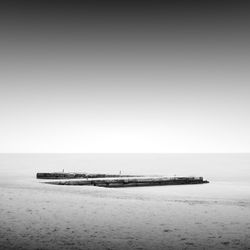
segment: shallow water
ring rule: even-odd
[[[4,173],[11,176],[31,176],[40,171],[61,171],[64,169],[65,172],[78,171],[98,173],[112,173],[117,174],[121,171],[124,174],[162,174],[172,176],[176,175],[195,176],[203,176],[212,181],[225,181],[250,182],[250,154],[0,154],[0,175]]]
[[[19,187],[26,188],[30,187],[35,188],[46,188],[39,182],[44,182],[35,178],[36,172],[57,171],[74,172],[105,173],[118,174],[120,170],[124,174],[143,174],[155,175],[160,174],[168,176],[202,176],[211,182],[208,184],[197,185],[175,186],[138,187],[109,191],[110,196],[112,192],[122,196],[125,193],[131,197],[140,195],[149,199],[180,200],[181,199],[227,201],[243,202],[248,203],[250,200],[250,154],[0,154],[0,186]],[[73,189],[68,186],[65,191]],[[84,187],[78,187],[77,189],[81,191]]]

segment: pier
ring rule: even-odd
[[[96,178],[107,178],[130,177],[144,177],[141,175],[122,175],[104,174],[100,174],[82,173],[71,173],[57,172],[54,172],[50,173],[37,173],[36,176],[37,179],[86,179],[91,178],[89,179]]]
[[[137,176],[136,178],[129,176],[129,178],[124,178],[126,177],[120,175],[118,179],[116,175],[102,175],[102,177],[94,177],[90,180],[86,177],[82,180],[68,180],[50,181],[45,183],[49,184],[60,185],[74,185],[83,186],[83,185],[103,187],[110,188],[128,187],[151,186],[175,185],[201,184],[209,183],[209,181],[203,179],[203,177],[141,177]],[[95,176],[97,175],[92,175]]]

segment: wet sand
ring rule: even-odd
[[[217,184],[214,188],[208,186],[213,184],[203,185],[202,190],[197,186],[189,187],[185,186],[171,187],[147,187],[120,189],[108,189],[97,187],[56,186],[43,184],[35,180],[23,180],[2,182],[0,186],[0,217],[1,221],[0,228],[0,243],[1,249],[250,249],[250,199],[247,195],[250,189],[248,185],[239,187],[238,193],[231,190],[237,190],[237,186]],[[220,186],[223,191],[221,193],[216,191]],[[221,195],[227,191],[231,193],[226,196]],[[206,192],[207,188],[214,191]]]
[[[0,155],[0,249],[23,249],[28,250],[41,249],[129,249],[250,249],[250,190],[249,173],[250,155],[103,155],[30,155]],[[62,169],[69,171],[78,171],[116,173],[122,168],[124,174],[144,174],[185,175],[194,174],[202,176],[210,181],[210,184],[177,186],[138,187],[115,189],[109,189],[91,186],[65,186],[47,185],[42,183],[34,177],[37,171],[58,171]]]

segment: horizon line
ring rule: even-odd
[[[0,155],[7,154],[250,154],[250,152],[0,152]]]

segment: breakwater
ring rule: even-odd
[[[171,185],[177,185],[198,184],[202,184],[209,183],[208,181],[203,179],[203,177],[170,177],[172,178],[166,177],[160,177],[156,178],[120,178],[106,179],[84,180],[68,180],[60,181],[46,182],[47,184],[64,185],[89,185],[101,187],[112,188],[127,187],[146,186],[150,186]]]
[[[121,175],[103,174],[99,174],[81,173],[71,173],[57,172],[53,172],[51,173],[37,173],[36,175],[37,179],[78,179],[99,178],[109,178],[128,177],[141,177],[143,176],[135,175]]]

